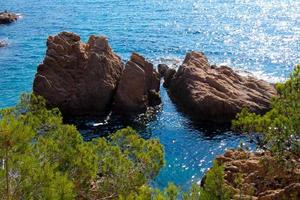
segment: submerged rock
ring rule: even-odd
[[[165,84],[169,89],[170,96],[186,111],[198,119],[207,121],[211,121],[225,123],[229,122],[235,118],[236,114],[240,112],[243,107],[247,107],[252,112],[260,114],[265,113],[269,108],[270,98],[277,94],[274,86],[264,81],[256,79],[252,77],[244,77],[239,75],[230,68],[226,66],[217,67],[213,66],[210,66],[207,59],[203,53],[195,52],[191,52],[187,54],[183,63],[179,68],[176,73],[172,72],[168,77],[166,84]]]
[[[47,101],[48,107],[58,107],[64,115],[76,116],[87,115],[99,115],[109,110],[121,76],[123,68],[123,64],[119,56],[114,53],[110,47],[106,38],[99,36],[91,36],[86,44],[81,42],[79,36],[73,33],[63,32],[55,36],[49,36],[47,43],[47,51],[43,63],[38,66],[33,85],[33,90],[34,94],[43,96]]]
[[[258,153],[254,153],[242,150],[228,150],[225,154],[216,158],[217,162],[224,165],[224,174],[225,182],[236,194],[234,199],[240,199],[240,196],[247,197],[252,197],[249,199],[266,200],[296,199],[300,199],[300,159],[294,159],[291,164],[292,167],[288,168],[280,165],[277,159],[267,152]],[[237,180],[240,179],[240,185],[237,185]]]
[[[141,113],[146,111],[147,107],[151,106],[155,106],[161,103],[159,92],[160,82],[159,75],[154,69],[152,64],[145,60],[145,58],[135,53],[133,53],[129,61],[127,62],[120,81],[118,87],[115,98],[114,105],[114,110],[121,113]]]
[[[4,40],[0,40],[0,49],[1,47],[5,47],[9,44]]]
[[[0,24],[7,24],[17,21],[18,17],[16,14],[10,12],[4,11],[5,12],[0,12]]]

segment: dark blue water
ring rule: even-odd
[[[228,64],[243,73],[251,73],[259,77],[272,82],[284,80],[288,75],[295,64],[300,62],[300,1],[290,0],[250,0],[140,0],[135,1],[123,0],[13,0],[0,0],[0,10],[11,10],[21,14],[22,19],[8,26],[0,26],[0,40],[7,40],[10,46],[0,49],[0,107],[14,106],[20,94],[25,91],[31,91],[32,82],[37,66],[43,59],[45,52],[45,46],[46,38],[61,31],[72,31],[81,35],[85,42],[90,34],[106,35],[116,53],[126,59],[130,56],[131,52],[136,51],[155,63],[166,62],[170,64],[180,62],[187,51],[192,50],[204,51],[212,63],[219,64]],[[159,138],[165,148],[167,164],[153,184],[161,188],[171,181],[185,188],[193,181],[199,181],[207,167],[211,166],[211,160],[218,154],[222,153],[226,148],[235,147],[245,138],[224,130],[217,131],[212,127],[208,128],[200,124],[196,124],[177,110],[168,97],[166,91],[162,88],[162,96],[164,104],[155,117],[150,120],[144,120],[134,123],[140,132],[151,137]],[[108,130],[123,126],[123,123],[112,122],[102,127]],[[87,137],[100,129],[96,129],[91,132],[86,130],[81,132]]]

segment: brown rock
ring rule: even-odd
[[[17,21],[18,17],[16,14],[5,11],[4,12],[0,12],[0,24],[7,24]]]
[[[233,200],[256,200],[259,198],[255,197],[248,195],[242,195],[236,194],[238,195],[234,195]]]
[[[168,88],[171,82],[171,81],[176,73],[176,70],[173,68],[169,68],[165,73],[163,86],[166,88]]]
[[[135,53],[133,53],[130,60],[127,62],[116,93],[114,105],[114,110],[123,113],[138,113],[145,112],[148,106],[155,106],[161,103],[159,95],[159,91],[160,83],[159,75],[154,69],[152,64],[148,62],[141,56]]]
[[[157,68],[158,68],[158,72],[162,78],[163,76],[164,78],[165,74],[169,68],[166,64],[159,64]]]
[[[229,150],[222,156],[218,156],[216,160],[224,165],[224,182],[235,192],[233,199],[240,199],[236,197],[244,196],[245,198],[252,197],[252,199],[265,200],[297,199],[300,199],[300,172],[299,174],[300,164],[297,159],[292,159],[290,165],[295,167],[293,168],[288,168],[279,164],[277,159],[268,152],[262,153],[253,153],[242,150]],[[242,179],[240,185],[236,185],[236,178],[240,176]]]
[[[170,94],[174,101],[182,106],[186,112],[201,120],[219,122],[230,122],[243,107],[247,107],[252,112],[260,114],[265,113],[269,108],[269,102],[272,96],[276,95],[276,90],[272,85],[264,81],[249,77],[240,76],[227,66],[216,67],[211,67],[209,64],[207,59],[203,53],[195,52],[191,52],[186,55],[185,60],[176,73],[171,79],[167,85]]]
[[[259,194],[258,199],[259,200],[281,200],[285,199],[296,200],[300,199],[300,183],[294,183],[288,186],[283,189],[273,190],[269,190],[263,193]]]
[[[38,65],[38,70],[33,85],[33,90],[34,94],[43,96],[47,101],[48,107],[58,107],[64,115],[78,116],[81,115],[99,115],[110,109],[113,96],[116,91],[117,85],[121,76],[123,68],[123,64],[118,56],[111,49],[106,38],[99,36],[91,36],[87,44],[80,41],[80,37],[73,33],[63,32],[55,36],[49,36],[47,43],[47,49],[46,56],[42,64]]]
[[[159,92],[157,91],[152,89],[152,91],[151,89],[148,93],[148,98],[149,106],[152,107],[159,105],[162,103]]]

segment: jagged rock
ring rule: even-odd
[[[166,64],[159,64],[157,68],[158,68],[158,71],[161,77],[164,77],[166,72],[169,68]]]
[[[287,199],[296,200],[300,199],[300,183],[293,183],[282,189],[273,190],[269,190],[263,193],[259,194],[258,199],[259,200],[282,200]]]
[[[216,159],[219,164],[223,164],[224,168],[224,175],[225,183],[235,192],[234,199],[239,199],[240,195],[243,197],[252,197],[252,199],[263,200],[270,200],[293,199],[300,199],[300,158],[294,159],[291,164],[295,167],[287,168],[279,165],[278,160],[268,152],[254,153],[242,150],[228,150],[225,154],[217,157]],[[239,186],[236,182],[237,177],[243,177]]]
[[[151,89],[148,93],[148,98],[149,106],[152,107],[159,105],[162,103],[159,92],[157,91],[152,89],[152,91]]]
[[[171,81],[176,73],[176,70],[173,68],[169,68],[165,73],[163,86],[166,88],[168,88],[171,82]]]
[[[141,56],[135,53],[133,53],[129,61],[127,62],[116,93],[114,105],[114,110],[123,113],[138,113],[145,112],[148,106],[155,106],[161,103],[159,95],[159,91],[160,83],[159,75],[154,69],[152,64],[148,62]]]
[[[163,86],[167,88],[168,86],[169,88],[170,82],[174,76],[176,72],[177,71],[173,68],[169,68],[166,64],[159,64],[158,67],[158,71],[160,75],[160,77],[164,77],[164,81]]]
[[[4,12],[0,12],[0,24],[7,24],[11,23],[15,21],[17,21],[18,17],[16,14],[5,11]]]
[[[169,93],[173,100],[182,106],[184,110],[198,119],[207,121],[222,122],[220,123],[229,122],[235,118],[236,114],[240,112],[243,107],[247,107],[252,112],[260,114],[265,113],[269,108],[269,101],[276,93],[274,86],[264,81],[256,79],[252,77],[244,77],[239,75],[228,67],[224,66],[218,67],[210,66],[207,59],[203,53],[195,52],[189,52],[184,61],[175,74],[170,74],[170,80],[165,84],[169,89]]]
[[[112,100],[122,73],[123,68],[123,64],[119,56],[116,55],[109,46],[107,39],[105,37],[91,36],[86,44],[81,42],[79,36],[73,33],[63,32],[55,36],[49,36],[47,43],[47,51],[43,63],[38,66],[33,85],[33,90],[34,94],[43,96],[47,101],[48,107],[58,107],[64,115],[76,116],[87,115],[100,115],[110,109]]]

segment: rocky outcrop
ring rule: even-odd
[[[47,43],[47,49],[46,56],[42,64],[38,66],[33,85],[33,90],[34,94],[43,96],[47,101],[48,107],[58,107],[64,115],[78,116],[83,115],[97,115],[102,114],[111,108],[111,103],[117,88],[118,83],[121,77],[123,68],[123,64],[119,56],[114,53],[110,47],[105,37],[91,36],[86,44],[81,42],[79,36],[73,33],[63,32],[55,36],[49,36]]]
[[[168,75],[168,79],[166,85],[169,89],[169,93],[172,99],[181,106],[185,111],[198,119],[208,121],[219,122],[223,123],[228,122],[235,118],[236,114],[240,112],[243,107],[247,107],[252,112],[260,114],[266,112],[269,108],[269,101],[276,93],[274,86],[264,81],[256,79],[252,77],[244,77],[239,75],[228,67],[224,66],[218,67],[210,66],[207,59],[203,53],[195,52],[189,52],[184,61],[175,74],[173,72]]]
[[[159,75],[160,73],[160,77],[164,77],[166,73],[169,68],[168,65],[164,64],[158,64],[158,68],[157,66],[158,70]]]
[[[73,33],[63,32],[57,35],[48,37],[46,56],[42,64],[38,68],[33,85],[33,90],[34,94],[42,96],[45,98],[49,107],[58,107],[64,116],[92,116],[105,114],[113,109],[117,112],[124,114],[142,113],[149,107],[155,106],[161,103],[159,92],[160,82],[159,74],[155,70],[152,64],[148,62],[140,55],[133,53],[130,60],[126,64],[125,70],[121,59],[111,49],[106,38],[99,36],[91,36],[86,44],[81,42],[79,36]]]
[[[5,11],[4,12],[0,12],[0,24],[7,24],[17,21],[18,17],[16,14]]]
[[[151,106],[155,106],[161,103],[159,92],[160,82],[159,75],[154,69],[152,64],[147,61],[141,56],[135,53],[133,53],[129,61],[127,62],[116,93],[114,104],[114,110],[118,112],[125,113],[140,113],[146,111],[147,107]]]
[[[4,40],[0,40],[0,49],[1,47],[5,47],[9,44]]]
[[[159,64],[158,67],[158,71],[160,75],[160,77],[163,77],[164,79],[163,87],[164,85],[164,87],[168,88],[171,82],[171,81],[176,73],[176,70],[174,68],[170,68],[165,64]]]
[[[261,153],[256,152],[254,153],[242,150],[229,150],[223,155],[216,158],[217,162],[224,165],[224,174],[225,182],[235,193],[235,199],[246,199],[269,200],[294,199],[300,199],[300,158],[291,160],[293,161],[288,167],[280,165],[277,159],[270,154],[265,152]]]

